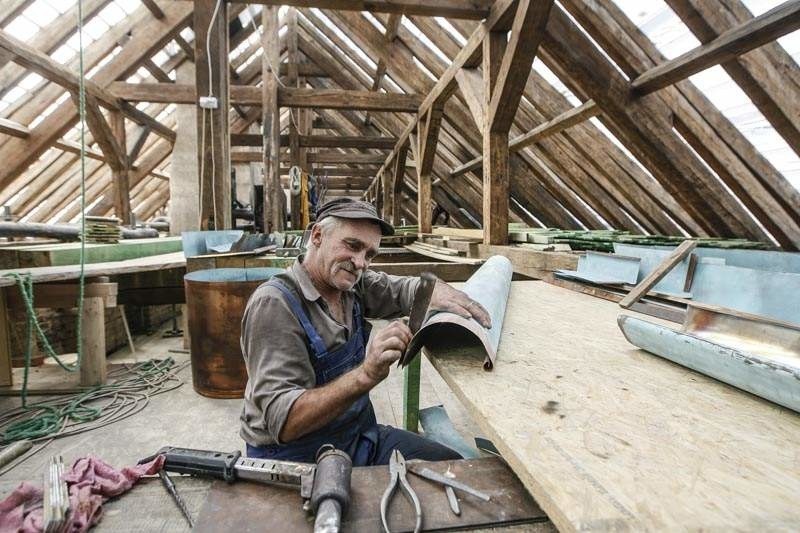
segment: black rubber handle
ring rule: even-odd
[[[235,471],[234,467],[237,461],[241,456],[241,451],[227,452],[212,451],[170,447],[165,447],[158,451],[158,455],[162,454],[166,456],[164,467],[165,471],[194,475],[212,477],[230,482],[235,480]]]

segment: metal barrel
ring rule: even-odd
[[[247,301],[256,288],[274,275],[284,271],[278,268],[224,268],[191,272],[184,277],[186,296],[192,370],[193,387],[201,395],[214,398],[242,398],[247,381],[247,373],[240,347],[241,322]]]

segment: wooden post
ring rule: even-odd
[[[488,122],[487,118],[507,41],[505,32],[489,32],[484,40],[483,53],[484,96],[483,155],[483,223],[485,244],[507,244],[508,234],[508,132],[494,131]]]
[[[280,116],[278,103],[279,39],[278,6],[264,6],[262,10],[262,47],[264,51],[262,55],[262,95],[263,99],[262,110],[264,181],[264,227],[266,233],[284,230],[283,212],[285,201],[280,182]]]
[[[112,184],[114,199],[114,208],[116,216],[120,219],[120,224],[126,226],[132,224],[131,211],[130,196],[129,175],[131,163],[130,159],[126,156],[123,162],[122,168],[116,169],[112,168]],[[111,110],[109,116],[111,129],[118,144],[124,150],[126,146],[126,138],[124,116],[121,112]]]
[[[104,301],[102,297],[89,297],[84,299],[83,307],[81,336],[82,346],[82,357],[80,369],[80,385],[89,387],[106,383],[107,373],[105,331],[104,316]]]
[[[405,173],[405,168],[409,144],[407,143],[400,147],[395,160],[393,169],[391,201],[392,201],[391,211],[392,215],[392,223],[395,225],[400,225],[402,213],[401,207],[402,189]]]
[[[194,6],[195,49],[196,83],[198,99],[209,95],[217,99],[214,109],[198,107],[198,137],[200,141],[198,153],[201,185],[201,230],[225,229],[232,227],[231,212],[230,149],[229,126],[229,55],[227,2],[218,3],[214,0],[196,0]],[[206,51],[206,35],[210,33],[210,58]]]
[[[9,315],[5,297],[6,290],[19,290],[17,286],[10,286],[12,287],[0,291],[0,386],[8,386],[12,385],[12,362],[10,342],[9,322]]]

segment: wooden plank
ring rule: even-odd
[[[299,135],[299,147],[312,148],[347,148],[370,149],[389,149],[393,148],[396,141],[395,137],[330,135]],[[263,137],[259,134],[244,133],[242,134],[231,134],[231,146],[262,146]],[[288,136],[282,135],[280,139],[281,146],[288,146],[289,141]]]
[[[795,496],[800,490],[800,475],[791,452],[800,437],[800,417],[773,404],[639,350],[626,342],[616,323],[619,310],[616,304],[540,282],[512,282],[496,365],[489,377],[472,350],[433,350],[430,360],[560,531],[596,530],[660,530],[667,524],[670,529],[735,529],[745,523],[756,529],[791,529],[800,519]]]
[[[672,253],[668,256],[651,272],[628,293],[619,303],[620,306],[626,309],[639,300],[678,264],[684,260],[697,246],[698,242],[695,240],[686,240],[674,249]]]
[[[34,286],[34,308],[60,308],[69,309],[78,307],[80,287],[76,284],[39,284]],[[97,298],[103,303],[104,307],[113,307],[117,305],[116,299],[118,292],[118,283],[87,283],[84,288],[84,298]],[[25,312],[26,305],[17,287],[5,290],[8,309],[18,312]]]
[[[287,5],[297,7],[313,7],[321,9],[328,9],[358,11],[367,11],[373,13],[393,13],[397,14],[460,18],[480,20],[488,16],[491,2],[487,0],[438,0],[434,2],[419,0],[291,0],[287,1],[271,0],[231,0],[232,3],[239,2],[244,2],[267,5]]]
[[[788,1],[781,4],[759,16],[726,31],[712,40],[693,49],[642,74],[631,82],[631,89],[641,96],[668,86],[717,64],[726,62],[800,28],[800,3]]]

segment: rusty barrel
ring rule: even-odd
[[[285,270],[277,268],[223,268],[197,271],[186,274],[184,278],[191,357],[193,387],[201,395],[214,398],[242,398],[247,381],[247,374],[240,347],[241,322],[247,301],[256,288],[274,275]]]

